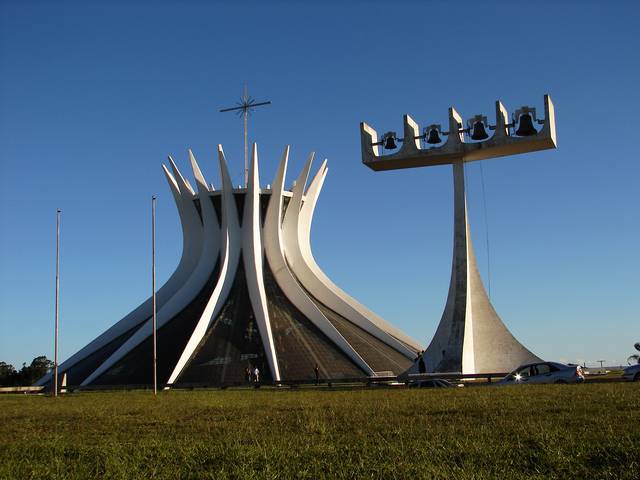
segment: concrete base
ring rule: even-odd
[[[521,344],[511,333],[500,319],[488,297],[478,270],[473,250],[467,213],[463,161],[453,163],[454,185],[454,240],[452,272],[447,302],[439,325],[429,346],[423,354],[423,358],[427,372],[461,372],[465,374],[499,372],[508,372],[525,363],[540,361],[540,359]],[[419,360],[410,371],[419,371]]]

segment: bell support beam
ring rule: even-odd
[[[435,334],[424,354],[424,360],[428,371],[437,372],[460,372],[464,374],[483,373],[512,370],[520,365],[542,360],[520,343],[511,333],[499,317],[488,297],[478,270],[472,244],[465,193],[464,164],[456,161],[453,165],[454,201],[454,235],[451,277],[446,304],[439,324]]]
[[[379,137],[376,131],[364,122],[360,123],[362,163],[375,171],[380,171],[451,164],[458,161],[467,162],[513,155],[542,150],[557,148],[554,105],[548,95],[544,95],[545,118],[542,129],[534,135],[521,137],[508,134],[508,113],[501,101],[496,101],[496,122],[494,134],[485,141],[477,142],[464,142],[460,131],[462,127],[462,119],[453,107],[449,109],[449,134],[446,142],[441,147],[421,148],[419,138],[421,134],[419,126],[409,115],[404,115],[404,141],[399,151],[388,155],[379,155],[383,147],[374,146]]]
[[[473,361],[474,355],[472,329],[473,316],[471,310],[471,303],[467,302],[469,281],[468,276],[468,227],[464,180],[464,168],[462,162],[455,162],[453,166],[454,190],[454,233],[452,263],[449,289],[444,311],[436,332],[424,355],[424,360],[429,370],[436,371],[459,372],[473,372]]]

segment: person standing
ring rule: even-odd
[[[315,363],[314,369],[315,379],[316,385],[319,385],[319,367],[317,363]]]
[[[256,366],[253,372],[254,378],[253,377],[254,382],[256,385],[259,384],[260,380],[260,376],[259,378],[260,372],[257,366]]]
[[[245,369],[245,381],[247,384],[251,384],[252,376],[251,367],[249,366],[248,365]]]
[[[418,362],[419,373],[426,373],[426,366],[423,355],[424,352],[420,354]]]

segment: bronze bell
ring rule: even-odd
[[[489,136],[486,131],[484,123],[481,121],[476,121],[473,125],[471,137],[472,140],[484,140],[488,138],[489,138]]]
[[[525,113],[520,116],[518,129],[515,132],[517,136],[530,136],[535,135],[538,133],[533,124],[532,116],[528,113]]]
[[[428,144],[438,144],[442,142],[442,140],[440,136],[437,128],[433,127],[428,130],[426,142]]]
[[[395,132],[388,132],[384,134],[383,139],[383,145],[384,149],[388,149],[389,150],[397,148],[397,146]]]

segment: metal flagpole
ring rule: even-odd
[[[54,345],[54,384],[53,393],[54,397],[58,397],[58,337],[59,315],[59,254],[60,232],[60,226],[61,210],[57,208],[56,217],[56,277],[55,284],[56,282],[55,291],[55,322]]]
[[[271,101],[257,102],[253,98],[248,95],[246,84],[244,87],[244,93],[239,102],[237,102],[238,107],[225,108],[218,111],[222,112],[235,111],[243,116],[244,132],[244,183],[245,189],[248,185],[248,116],[255,107],[271,104]]]
[[[154,194],[152,197],[152,293],[153,339],[153,377],[154,395],[157,395],[157,341],[156,332],[157,328],[156,309],[156,298],[155,275],[155,217],[156,197]]]

